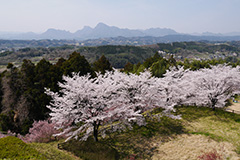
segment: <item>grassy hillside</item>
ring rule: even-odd
[[[68,160],[82,160],[79,157],[75,156],[69,152],[66,152],[68,151],[58,149],[58,143],[61,143],[59,142],[53,142],[49,143],[29,143],[28,145],[35,149],[36,150],[40,153],[44,155],[47,159],[52,160],[61,160],[59,159]]]
[[[240,115],[235,114],[219,110],[215,111],[215,112],[208,108],[186,107],[181,107],[177,109],[176,114],[182,114],[182,120],[173,120],[164,116],[160,122],[152,119],[148,119],[148,125],[143,127],[134,126],[134,129],[121,133],[115,133],[104,139],[100,139],[100,143],[106,145],[106,144],[116,149],[120,155],[120,159],[153,159],[174,160],[178,159],[187,160],[193,160],[198,159],[198,157],[204,154],[209,154],[209,152],[217,154],[223,158],[232,160],[233,159],[240,159]],[[84,143],[90,144],[94,146],[94,143],[74,141],[62,144],[65,149],[70,151],[79,156],[83,156],[80,147],[73,147],[78,145],[84,147]],[[85,152],[84,156],[90,153]]]
[[[215,112],[208,108],[201,107],[178,107],[176,110],[176,114],[182,114],[182,120],[174,120],[163,116],[160,121],[156,119],[147,118],[148,125],[142,127],[134,126],[133,130],[122,132],[109,134],[106,138],[100,138],[100,143],[95,143],[91,136],[87,142],[81,142],[74,140],[68,142],[34,143],[26,144],[14,137],[4,138],[0,139],[0,158],[22,158],[24,155],[24,159],[74,159],[104,159],[117,159],[115,157],[122,159],[134,159],[177,160],[197,160],[202,155],[214,154],[224,159],[234,160],[240,159],[240,115],[228,112],[218,109]],[[152,114],[158,113],[158,111],[154,111]],[[61,149],[58,149],[58,143]]]
[[[42,160],[47,159],[44,155],[40,153],[36,150],[16,137],[9,136],[0,139],[0,159],[37,159]]]
[[[60,150],[56,147],[59,142],[45,143],[31,143],[27,144],[15,137],[9,136],[8,137],[2,138],[0,140],[0,159],[17,159],[21,160],[25,159],[38,160],[61,160],[59,159],[66,160],[81,160],[81,159],[63,150]]]

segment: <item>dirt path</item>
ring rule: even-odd
[[[237,103],[232,103],[232,105],[227,108],[227,111],[232,112],[236,112],[234,113],[240,114],[240,103],[239,102]]]

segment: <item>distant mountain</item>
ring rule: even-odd
[[[6,33],[2,32],[1,34],[0,32],[0,39],[9,39],[13,40],[11,39],[27,40],[34,39],[40,35],[37,34],[32,32],[22,33]]]
[[[95,28],[87,27],[88,28],[84,27],[82,30],[78,30],[75,34],[78,38],[83,39],[91,39],[106,38],[122,36],[125,37],[137,37],[146,36],[143,32],[139,30],[121,29],[117,27],[111,26],[109,26],[103,23],[99,23]]]
[[[151,36],[156,37],[168,35],[178,34],[180,34],[175,31],[171,29],[151,28],[152,29],[142,30],[138,30],[122,29],[113,26],[109,26],[103,23],[99,23],[95,28],[88,27],[84,27],[82,30],[78,30],[75,34],[76,38],[85,39],[96,39],[101,38],[120,37],[118,36],[125,37],[138,37]]]
[[[153,28],[145,30],[139,30],[123,29],[113,26],[109,26],[103,23],[99,23],[95,28],[92,28],[88,26],[85,26],[84,28],[73,33],[64,30],[50,29],[49,29],[45,32],[41,34],[32,33],[32,32],[27,33],[9,34],[5,33],[7,34],[0,33],[0,38],[3,39],[25,39],[23,40],[30,39],[75,39],[79,40],[96,39],[101,38],[120,37],[118,36],[127,37],[138,37],[151,36],[156,37],[168,35],[173,35],[180,34],[175,31],[171,29],[169,29],[163,28],[165,29],[157,28]]]
[[[48,30],[40,35],[39,34],[40,39],[72,39],[73,35],[73,34],[69,32],[64,30],[48,29]]]
[[[146,36],[160,37],[168,35],[177,35],[180,34],[175,31],[171,29],[162,28],[164,29],[156,28],[151,28],[143,31]]]
[[[202,36],[225,36],[222,34],[218,33],[204,32],[203,31]]]
[[[240,32],[232,32],[224,34],[226,36],[240,36]]]
[[[201,40],[214,41],[228,41],[239,40],[240,32],[235,32],[223,34],[217,33],[205,32],[201,34],[197,33],[192,34],[181,34],[171,29],[165,28],[152,28],[144,30],[136,29],[124,29],[113,26],[109,26],[103,23],[98,23],[94,29],[86,25],[83,29],[77,31],[74,33],[69,32],[69,31],[53,29],[49,29],[45,32],[41,34],[31,32],[25,33],[8,33],[0,32],[0,39],[19,40],[40,40],[44,39],[59,40],[69,40],[90,41],[95,40],[99,42],[100,38],[101,44],[116,43],[114,42],[107,42],[113,38],[121,39],[123,38],[132,39],[141,39],[141,44],[149,40],[153,42],[161,42],[184,41],[197,41]],[[107,38],[107,41],[102,40]],[[130,42],[133,43],[135,42]]]

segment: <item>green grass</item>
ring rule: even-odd
[[[59,142],[43,143],[25,143],[16,137],[8,136],[9,137],[1,138],[0,141],[0,159],[16,159],[23,160],[27,159],[36,160],[79,160],[81,159],[63,150],[58,150],[57,146]]]
[[[236,122],[240,122],[240,115],[233,113],[227,112],[222,109],[215,108],[217,109],[214,111],[211,109],[207,107],[202,107],[190,106],[186,107],[184,106],[182,107],[177,107],[176,109],[176,113],[174,114],[178,115],[180,114],[183,120],[190,122],[195,121],[201,118],[207,117],[211,117],[215,118],[215,120],[223,121],[227,121],[231,120]]]
[[[222,118],[211,116],[213,117],[207,117],[201,118],[189,124],[190,125],[186,127],[189,131],[189,133],[198,133],[202,134],[207,135],[215,140],[222,141],[226,141],[231,143],[236,146],[239,146],[240,144],[240,123],[228,118],[220,117]]]
[[[83,159],[92,159],[90,160],[99,159],[108,159],[106,158],[100,158],[98,157],[106,155],[100,150],[104,150],[107,155],[112,155],[110,159],[127,159],[133,156],[136,158],[145,159],[150,159],[153,154],[156,147],[152,146],[151,142],[155,140],[157,136],[159,141],[165,142],[169,141],[171,136],[184,133],[184,128],[180,120],[174,120],[170,118],[166,117],[162,117],[160,122],[155,119],[147,119],[147,126],[140,126],[134,125],[132,130],[127,130],[123,132],[117,132],[109,134],[104,139],[100,138],[98,143],[94,142],[92,137],[89,137],[88,142],[81,142],[74,140],[62,144],[63,148],[67,150],[72,152]],[[119,157],[115,155],[118,153]]]
[[[240,155],[240,145],[238,145],[235,150],[236,153]]]
[[[16,137],[9,136],[0,139],[0,159],[29,159],[34,160],[34,159],[38,160],[42,160],[47,159],[44,155],[40,153],[36,150]]]
[[[81,159],[77,157],[72,154],[69,153],[63,150],[58,149],[58,143],[62,143],[58,141],[59,142],[42,143],[29,143],[29,147],[30,146],[35,149],[40,153],[44,155],[47,159],[54,160],[61,160],[59,159],[66,160],[74,160],[79,159],[79,160]]]
[[[57,144],[59,143],[62,148],[85,160],[109,159],[130,159],[130,157],[137,159],[152,159],[157,153],[159,146],[166,144],[166,149],[168,143],[170,144],[183,135],[188,136],[202,136],[210,138],[214,147],[215,145],[228,143],[234,146],[230,150],[240,155],[240,115],[227,112],[222,109],[217,109],[214,112],[212,109],[204,107],[196,107],[192,106],[186,107],[176,107],[176,115],[182,114],[182,120],[176,120],[166,117],[162,117],[160,121],[155,118],[147,117],[147,126],[140,126],[134,125],[132,130],[128,130],[121,132],[117,132],[109,134],[104,138],[99,137],[99,142],[94,142],[92,136],[86,141],[82,142],[74,140],[65,143],[61,142],[42,143],[35,143],[27,144],[20,142],[34,150],[34,156],[29,155],[30,159],[34,159],[37,156],[43,159],[45,158],[50,159],[64,159],[69,160],[77,158],[66,152],[57,148]],[[160,110],[156,110],[151,114],[156,114],[162,111]],[[193,139],[190,142],[194,144]],[[172,149],[169,146],[169,151]],[[202,143],[200,141],[195,143]]]
[[[119,157],[118,153],[115,149],[108,145],[102,142],[95,142],[92,137],[90,138],[87,139],[89,140],[80,142],[76,140],[70,140],[69,142],[63,143],[61,145],[62,148],[68,150],[72,152],[77,156],[85,160],[109,160],[118,159]]]
[[[198,135],[203,135],[209,137],[214,140],[219,141],[223,141],[223,138],[220,136],[218,136],[214,134],[207,132],[197,131],[199,132],[189,131],[189,134]]]
[[[239,101],[240,100],[240,96],[236,96],[236,98],[235,99]]]
[[[153,119],[147,118],[147,126],[139,126],[135,125],[132,130],[128,130],[123,132],[119,132],[110,134],[104,139],[100,139],[100,144],[108,145],[117,150],[120,156],[120,159],[127,159],[133,155],[136,159],[151,159],[156,151],[156,147],[151,144],[160,142],[165,143],[170,141],[179,135],[183,134],[194,135],[203,135],[217,142],[228,142],[234,145],[236,153],[240,153],[240,115],[235,114],[227,112],[222,109],[217,109],[214,112],[212,109],[204,107],[196,107],[192,106],[186,107],[185,106],[176,108],[176,115],[182,114],[182,120],[174,120],[170,118],[166,117],[162,117],[160,121]],[[74,142],[70,150],[76,150],[80,148],[75,144],[83,142]],[[67,145],[71,146],[71,142]]]
[[[216,141],[221,142],[228,142],[232,144],[235,148],[235,152],[240,155],[240,115],[224,111],[223,109],[218,109],[215,111],[210,110],[212,109],[201,107],[202,108],[192,107],[181,107],[177,109],[177,113],[181,113],[183,118],[182,122],[185,123],[186,130],[187,130],[189,134],[196,134],[203,135],[207,136]]]

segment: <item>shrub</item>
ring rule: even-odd
[[[54,128],[55,124],[54,123],[50,123],[46,120],[42,121],[36,121],[33,123],[33,127],[29,129],[29,134],[27,134],[24,138],[23,136],[19,136],[23,141],[28,142],[34,142],[45,143],[50,142],[56,139],[55,138],[54,136],[53,138],[53,134],[55,134],[59,132]]]
[[[51,123],[46,120],[42,121],[36,121],[32,124],[32,128],[29,129],[29,133],[24,136],[20,134],[13,133],[9,130],[6,135],[0,132],[0,138],[2,138],[8,136],[16,136],[20,139],[27,143],[30,142],[46,143],[49,142],[56,140],[56,137],[52,135],[59,133],[60,132],[56,129],[55,128],[55,123]],[[65,138],[65,134],[64,134],[58,137],[62,138]],[[68,123],[64,125],[67,127],[71,124],[70,123]]]

